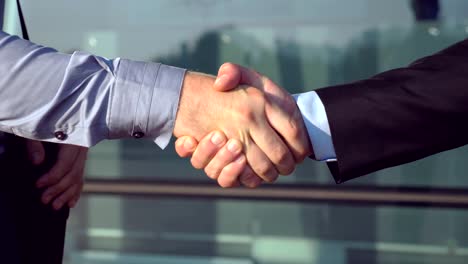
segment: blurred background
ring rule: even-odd
[[[385,170],[336,186],[325,164],[308,160],[297,169],[292,176],[281,178],[276,187],[265,186],[257,190],[232,192],[220,189],[200,171],[192,170],[189,161],[176,157],[172,143],[164,152],[150,141],[122,140],[102,142],[90,151],[86,174],[88,186],[77,208],[73,210],[69,220],[65,254],[66,263],[137,263],[196,263],[324,264],[377,263],[381,264],[468,263],[468,211],[458,204],[447,202],[438,203],[398,200],[406,195],[422,195],[432,201],[444,194],[468,194],[468,151],[466,147],[439,154],[414,163]],[[460,0],[353,0],[135,0],[52,0],[44,1],[22,0],[23,9],[31,40],[67,53],[77,50],[84,50],[110,58],[118,57],[159,62],[214,74],[223,62],[229,61],[255,68],[294,93],[365,78],[382,71],[403,66],[418,58],[432,53],[468,37],[468,1]],[[6,0],[0,8],[3,14],[3,30],[13,34],[21,34],[15,0]],[[337,197],[351,191],[358,197],[364,193],[377,193],[357,202]],[[280,196],[268,190],[287,190],[287,196]],[[118,190],[110,190],[109,186],[119,186]]]

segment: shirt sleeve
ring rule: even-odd
[[[89,147],[105,139],[113,139],[133,137],[143,137],[151,139],[162,148],[166,147],[171,137],[178,106],[180,91],[186,70],[157,63],[140,62],[118,58],[111,60],[83,52],[76,52],[71,55],[60,53],[53,49],[34,44],[27,41],[0,31],[0,131],[15,134],[22,137],[51,142],[72,144]]]
[[[300,110],[306,127],[307,128],[309,137],[313,147],[315,158],[320,161],[336,161],[336,156],[333,144],[326,112],[323,104],[320,98],[315,91],[312,91],[293,95]]]

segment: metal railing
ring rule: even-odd
[[[247,200],[284,201],[335,203],[366,205],[430,206],[435,207],[468,208],[468,190],[460,189],[391,187],[367,186],[345,186],[284,184],[278,185],[266,185],[256,189],[237,188],[229,189],[223,189],[214,184],[193,182],[169,182],[159,181],[101,180],[88,179],[84,189],[84,194],[97,195],[140,196],[157,197],[215,199]]]

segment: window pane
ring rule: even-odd
[[[337,0],[256,0],[222,1],[146,0],[135,1],[125,0],[38,1],[24,0],[25,12],[31,37],[34,41],[57,48],[66,53],[80,48],[109,58],[119,56],[133,59],[157,61],[214,74],[223,62],[230,61],[252,67],[269,76],[293,93],[311,90],[326,86],[365,78],[382,71],[406,65],[414,59],[433,53],[468,36],[468,2],[460,0],[450,0],[440,1],[440,11],[438,17],[433,10],[410,5],[420,1],[394,0],[357,0],[353,1]],[[87,172],[90,177],[120,178],[181,179],[199,181],[208,181],[202,173],[192,169],[188,161],[177,158],[171,145],[163,152],[150,142],[128,140],[102,143],[91,151]],[[402,166],[386,170],[352,181],[346,185],[363,184],[428,186],[454,187],[468,186],[468,179],[465,175],[468,153],[465,147]],[[281,182],[305,182],[334,184],[325,164],[308,160],[295,171],[294,177],[282,178]],[[415,19],[416,15],[427,20],[421,21]]]
[[[110,263],[144,263],[212,263],[313,264],[317,263],[352,264],[364,263],[368,264],[407,263],[433,264],[442,263],[465,263],[468,258],[468,232],[464,225],[468,219],[468,211],[430,208],[356,206],[345,205],[305,204],[291,202],[229,201],[129,198],[91,197],[83,199],[71,219],[67,241],[66,254],[71,263]]]

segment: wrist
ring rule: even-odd
[[[181,90],[178,109],[177,111],[173,133],[174,136],[178,137],[188,135],[193,135],[193,128],[199,127],[198,120],[202,114],[202,110],[205,102],[210,102],[210,98],[207,98],[214,82],[214,77],[202,73],[186,71]]]

